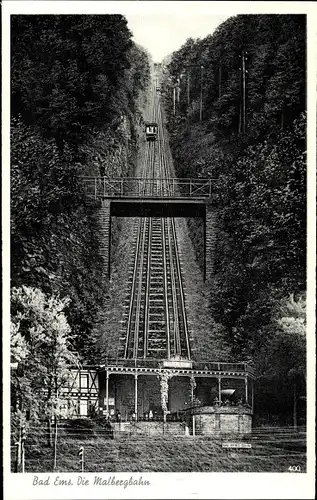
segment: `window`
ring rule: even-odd
[[[87,416],[88,414],[88,401],[86,400],[81,400],[80,403],[80,416]]]
[[[221,428],[220,414],[215,414],[215,428],[216,430],[220,430]]]
[[[83,389],[87,389],[88,387],[88,376],[87,374],[83,375],[81,373],[80,378],[80,388]]]

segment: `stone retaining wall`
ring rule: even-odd
[[[197,434],[206,435],[228,434],[232,433],[243,434],[252,433],[252,413],[251,409],[240,407],[207,407],[205,408],[200,408],[194,417],[196,430]]]
[[[214,206],[210,204],[206,204],[206,222],[205,245],[205,278],[207,282],[211,280],[213,276],[214,272],[214,265],[216,248],[217,230],[217,216],[216,211]]]
[[[108,280],[110,272],[110,232],[111,228],[110,205],[110,200],[102,200],[101,205],[98,209],[98,213],[99,233],[98,235],[100,243],[100,254],[102,258],[103,262],[103,277]]]
[[[153,422],[145,421],[143,422],[138,422],[132,423],[128,422],[116,423],[113,424],[114,430],[115,435],[123,432],[127,433],[131,435],[141,434],[150,436],[157,435],[185,435],[185,428],[183,423],[177,422]]]

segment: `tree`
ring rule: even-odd
[[[102,127],[105,115],[112,118],[117,112],[114,107],[113,96],[120,80],[124,75],[124,71],[129,67],[128,52],[132,44],[130,32],[127,28],[127,20],[121,15],[100,16],[70,15],[39,16],[12,16],[12,70],[12,110],[14,117],[20,114],[26,123],[32,125],[45,137],[54,138],[59,150],[62,152],[66,143],[77,149],[80,142],[85,140],[90,129],[95,126]]]
[[[301,15],[243,15],[230,18],[219,26],[215,32],[203,39],[187,42],[168,59],[164,72],[165,104],[175,169],[179,177],[208,177],[212,179],[213,199],[217,212],[217,242],[214,275],[208,286],[211,319],[222,328],[230,345],[232,359],[253,362],[261,378],[267,372],[269,363],[276,364],[267,348],[275,340],[284,338],[288,346],[293,337],[286,334],[277,322],[279,306],[284,297],[301,294],[306,288],[306,65],[306,18]],[[203,120],[199,121],[197,110],[200,89],[199,75],[193,67],[190,90],[190,104],[184,97],[174,116],[171,90],[174,78],[186,70],[188,64],[202,64],[204,68],[203,94],[204,98]],[[188,227],[197,256],[203,266],[204,242],[202,225],[193,218]],[[246,131],[241,134],[241,51],[247,52],[246,69]],[[282,379],[289,380],[291,371],[285,371],[284,376],[275,374],[279,385],[283,381],[283,394],[278,398],[286,404],[277,410],[286,413],[290,400],[287,385]],[[264,393],[275,390],[273,379],[263,378],[268,386],[259,390],[256,405],[264,401],[267,409],[271,403]],[[297,375],[295,387],[300,388],[302,377]],[[297,346],[297,351],[305,362],[303,351]],[[275,336],[278,329],[280,337]]]
[[[303,387],[303,382],[306,382],[306,299],[300,295],[296,300],[292,294],[281,302],[280,311],[280,316],[277,320],[279,328],[271,342],[269,354],[272,368],[270,369],[276,374],[287,379],[292,383],[293,389],[293,423],[295,428],[297,425],[297,407],[298,391],[300,387]]]
[[[51,422],[53,418],[56,420],[66,412],[63,408],[68,396],[62,392],[68,380],[71,367],[78,365],[78,356],[72,349],[72,340],[71,331],[64,313],[68,300],[46,295],[38,289],[25,286],[18,288],[12,288],[11,297],[11,361],[19,363],[20,370],[16,375],[13,387],[14,399],[18,404],[15,409],[24,414],[28,413],[32,421],[45,419],[48,423],[49,435],[49,444],[51,444]]]
[[[65,146],[63,154],[59,153],[53,141],[45,140],[19,120],[13,120],[11,131],[11,269],[12,286],[18,287],[25,285],[37,288],[50,295],[58,294],[62,297],[69,295],[72,301],[65,306],[65,312],[73,332],[77,334],[76,347],[81,351],[82,357],[88,358],[93,356],[93,346],[85,340],[89,335],[105,286],[101,277],[101,260],[98,256],[98,227],[93,208],[85,206],[84,198],[77,174],[76,166],[70,161],[72,157]]]
[[[72,331],[76,334],[76,347],[84,361],[93,363],[97,353],[91,335],[97,314],[103,303],[103,296],[109,284],[102,279],[102,260],[99,254],[99,229],[95,208],[87,205],[79,178],[80,175],[128,176],[134,167],[136,128],[136,111],[139,98],[149,81],[149,59],[145,51],[132,42],[126,19],[122,15],[96,16],[75,15],[33,16],[17,16],[11,18],[12,27],[11,68],[12,83],[11,160],[11,274],[13,287],[25,285],[37,288],[50,295],[71,296],[71,302],[64,309]]]

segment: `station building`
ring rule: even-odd
[[[151,428],[157,433],[163,432],[184,433],[187,425],[188,431],[202,434],[229,433],[251,433],[254,395],[254,371],[245,363],[231,363],[197,362],[179,359],[160,360],[143,359],[139,360],[119,359],[107,361],[105,365],[98,366],[87,366],[80,369],[73,369],[67,390],[68,394],[68,404],[71,415],[78,418],[96,415],[102,415],[107,418],[116,426],[120,425],[120,430],[140,432],[150,432]],[[165,430],[161,425],[165,423]]]

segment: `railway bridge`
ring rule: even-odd
[[[91,177],[81,177],[87,199],[96,204],[101,230],[101,250],[104,261],[104,267],[106,276],[110,275],[110,249],[111,217],[145,217],[162,218],[199,217],[204,220],[204,276],[206,280],[211,279],[213,273],[216,238],[216,208],[213,196],[213,186],[216,179],[164,177],[165,178],[131,177],[123,178]]]

